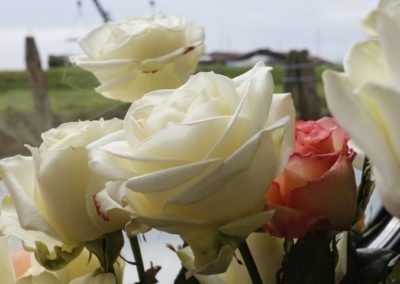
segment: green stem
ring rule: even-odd
[[[147,284],[144,266],[139,243],[137,236],[136,236],[129,238],[131,246],[136,265],[139,278],[139,283],[142,284]]]
[[[241,255],[243,259],[251,279],[253,284],[261,284],[263,283],[259,273],[255,262],[252,256],[249,248],[245,240],[239,247],[239,250]]]

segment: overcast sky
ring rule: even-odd
[[[217,50],[228,51],[247,51],[257,48],[268,48],[285,51],[294,48],[308,48],[311,52],[335,61],[340,61],[352,43],[365,38],[360,27],[360,20],[377,4],[377,0],[211,0],[156,0],[156,11],[162,11],[168,14],[179,15],[194,20],[206,28],[206,48],[208,52]],[[78,14],[76,0],[0,0],[0,69],[24,69],[24,37],[29,34],[35,36],[45,64],[48,54],[75,54],[81,52],[76,43],[71,43],[67,39],[81,36],[97,25],[101,24],[101,19],[91,0],[82,0],[82,9]],[[148,0],[99,0],[110,13],[114,20],[126,16],[148,16],[153,13]]]

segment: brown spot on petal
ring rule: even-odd
[[[195,49],[195,47],[193,46],[188,46],[190,47],[186,47],[183,53],[183,55],[185,55]]]
[[[154,74],[158,72],[158,70],[156,69],[152,69],[154,70],[143,70],[142,72],[145,74]]]

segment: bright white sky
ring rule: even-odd
[[[285,51],[294,48],[308,48],[311,52],[335,61],[340,62],[352,43],[365,38],[360,27],[360,20],[377,4],[378,0],[214,0],[156,0],[156,11],[182,16],[194,20],[206,28],[206,51],[249,51],[256,48],[268,48]],[[81,36],[97,25],[101,24],[101,20],[91,0],[82,0],[82,10],[79,16],[75,0],[0,0],[0,69],[24,69],[24,37],[29,34],[35,36],[43,59],[46,66],[48,54],[73,54],[81,53],[76,43],[67,42],[68,38]],[[153,13],[148,0],[99,0],[110,13],[114,20],[126,16],[148,16]]]

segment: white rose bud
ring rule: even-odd
[[[203,52],[204,46],[204,29],[195,23],[179,17],[169,17],[162,14],[157,14],[149,18],[127,18],[117,22],[109,22],[95,29],[81,39],[80,44],[86,55],[71,58],[74,63],[86,70],[93,72],[101,84],[95,90],[106,97],[127,102],[133,102],[149,91],[160,89],[175,88],[183,84],[194,71]]]
[[[378,36],[375,39],[357,43],[352,47],[344,62],[345,73],[339,73],[331,71],[324,72],[323,79],[328,106],[338,122],[346,131],[366,156],[370,159],[378,189],[384,205],[390,213],[400,218],[400,129],[399,125],[400,119],[400,42],[399,38],[400,32],[400,1],[394,0],[381,0],[376,10],[374,10],[364,22],[364,26],[369,33]]]
[[[263,212],[265,193],[269,185],[285,166],[292,147],[295,113],[291,97],[287,94],[273,94],[273,80],[269,68],[258,63],[253,69],[234,79],[212,73],[200,73],[192,77],[186,84],[175,90],[163,90],[151,92],[133,104],[127,114],[124,123],[124,130],[107,136],[89,145],[90,165],[95,172],[109,180],[107,188],[95,196],[101,211],[105,212],[113,208],[130,209],[137,217],[131,221],[128,231],[132,233],[143,231],[151,227],[172,233],[180,234],[191,246],[196,257],[195,266],[197,271],[203,273],[217,273],[226,269],[230,262],[237,243],[271,217],[271,212]]]
[[[88,154],[85,146],[102,136],[122,128],[122,120],[114,119],[107,121],[91,121],[67,123],[43,133],[42,137],[44,141],[39,148],[29,147],[32,153],[32,157],[17,156],[0,160],[0,175],[13,199],[21,225],[25,229],[42,231],[61,240],[78,242],[96,239],[104,234],[122,227],[124,220],[116,217],[116,222],[104,222],[98,215],[93,200],[93,195],[104,187],[105,180],[91,172],[88,165]]]

